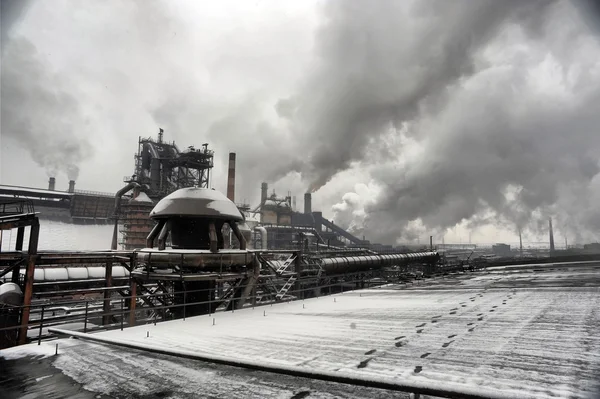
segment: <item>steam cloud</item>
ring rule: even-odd
[[[53,74],[36,47],[28,39],[17,37],[8,41],[2,50],[1,109],[1,130],[4,137],[13,139],[29,151],[33,160],[46,170],[49,176],[53,176],[58,172],[63,172],[72,180],[77,180],[80,162],[90,154],[92,147],[84,136],[74,129],[84,129],[88,123],[80,108],[78,101],[71,90],[62,88],[65,82],[63,77]]]
[[[570,2],[553,1],[430,1],[410,2],[378,1],[366,8],[356,2],[330,2],[325,9],[327,23],[318,32],[319,66],[303,91],[279,104],[280,115],[291,119],[291,127],[301,133],[302,141],[316,143],[310,150],[310,161],[301,169],[312,190],[322,187],[337,173],[357,163],[366,168],[381,190],[375,198],[353,199],[350,193],[332,211],[349,227],[360,225],[372,240],[387,241],[410,238],[422,231],[442,230],[467,221],[472,228],[492,220],[516,229],[533,229],[532,217],[555,215],[564,228],[579,226],[591,231],[600,228],[598,214],[589,201],[598,194],[600,135],[596,132],[600,117],[594,109],[600,94],[600,76],[596,58],[600,53],[597,39],[581,21],[581,16]],[[356,217],[348,222],[348,206]],[[293,113],[289,111],[289,104],[297,104]],[[581,236],[583,229],[571,233]]]

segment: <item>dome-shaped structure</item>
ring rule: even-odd
[[[156,219],[174,217],[202,217],[234,221],[242,221],[243,217],[235,204],[224,195],[218,191],[212,189],[200,188],[183,188],[172,193],[161,200],[150,213],[150,217]]]
[[[161,200],[150,213],[150,217],[158,222],[148,237],[147,246],[151,248],[156,237],[158,237],[158,250],[165,249],[167,238],[170,234],[172,249],[210,249],[213,253],[225,247],[222,229],[225,224],[229,225],[240,243],[240,249],[246,249],[246,241],[239,228],[237,223],[243,223],[244,218],[234,203],[221,193],[215,190],[203,188],[183,188],[172,193]]]

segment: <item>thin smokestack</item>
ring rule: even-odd
[[[520,250],[520,257],[522,257],[523,253],[522,237],[522,233],[520,229],[519,230],[519,238],[520,248],[519,246]]]
[[[553,232],[552,221],[551,217],[550,219],[549,217],[549,232],[550,250],[552,252],[554,252],[555,249]]]
[[[50,177],[49,180],[48,190],[53,191],[55,190],[55,177]]]
[[[235,202],[235,179],[236,157],[236,153],[229,153],[228,179],[227,188],[227,198],[234,202]]]
[[[69,186],[68,191],[70,193],[74,193],[75,189],[75,182],[74,180],[70,180],[69,182]]]
[[[312,212],[312,201],[311,194],[310,192],[306,192],[304,196],[304,213],[307,214],[311,214]]]
[[[268,188],[268,183],[264,182],[261,185],[261,204],[262,206],[265,202],[267,198]]]

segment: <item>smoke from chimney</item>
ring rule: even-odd
[[[50,177],[49,179],[49,183],[48,190],[53,191],[55,190],[55,177]]]
[[[235,202],[235,177],[236,157],[236,153],[229,153],[228,179],[227,186],[227,198],[234,202]]]
[[[75,182],[74,180],[70,180],[69,182],[69,186],[68,191],[70,193],[74,193],[75,189]]]
[[[312,199],[310,191],[304,194],[304,213],[307,214],[311,214],[312,212]]]

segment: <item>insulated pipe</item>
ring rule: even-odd
[[[146,245],[149,248],[153,248],[154,241],[166,222],[166,220],[162,219],[164,220],[159,220],[159,221],[152,229],[147,238]]]
[[[326,274],[346,273],[353,270],[363,270],[407,263],[412,262],[436,262],[439,258],[438,252],[420,252],[418,253],[396,254],[376,255],[345,257],[324,258],[319,261]]]
[[[124,187],[118,191],[115,195],[115,206],[114,215],[115,221],[112,240],[111,249],[116,251],[117,247],[118,225],[120,208],[121,204],[121,200],[122,196],[133,188],[138,188],[141,186],[135,182],[130,182]]]
[[[260,226],[256,226],[254,230],[257,231],[259,231],[261,234],[261,249],[265,250],[268,249],[268,240],[267,231],[265,227]]]
[[[237,223],[238,222],[229,222],[229,224],[238,240],[240,244],[240,249],[242,250],[246,250],[246,242],[245,238],[241,232]]]

